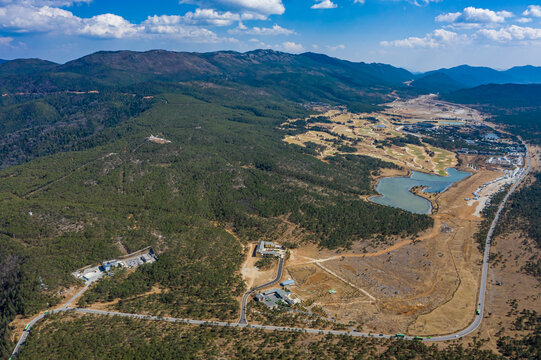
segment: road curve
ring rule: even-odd
[[[264,325],[248,325],[246,318],[246,305],[250,294],[257,290],[271,285],[279,281],[282,275],[284,262],[284,258],[280,258],[276,278],[271,281],[253,288],[245,293],[241,302],[241,315],[237,323],[229,322],[211,321],[190,319],[174,318],[148,315],[124,313],[100,310],[77,308],[70,308],[73,301],[83,294],[91,284],[88,284],[74,296],[62,307],[48,312],[49,314],[70,311],[74,311],[87,314],[117,316],[148,320],[175,322],[197,325],[250,328],[272,331],[291,331],[318,334],[346,335],[357,337],[394,338],[393,334],[376,334],[342,330],[330,330]],[[479,290],[479,296],[477,304],[480,314],[476,315],[473,322],[466,328],[456,333],[428,338],[421,338],[425,341],[436,342],[453,340],[468,335],[477,329],[482,322],[485,304],[485,296],[487,280],[491,240],[501,214],[509,197],[517,188],[530,171],[530,155],[525,143],[521,140],[526,149],[526,169],[519,179],[514,183],[500,204],[486,237],[481,278]],[[25,341],[33,325],[46,316],[43,312],[29,322],[12,353],[12,358],[16,357]],[[404,339],[415,340],[416,336],[404,336]]]
[[[280,257],[279,260],[277,272],[275,279],[261,285],[255,287],[247,291],[244,295],[241,301],[241,308],[240,317],[238,321],[238,325],[243,325],[248,324],[246,317],[246,307],[249,296],[254,292],[260,289],[264,288],[273,284],[279,281],[282,276],[283,270],[284,261],[284,257]]]
[[[14,358],[19,352],[21,347],[25,342],[28,336],[31,329],[36,323],[42,319],[48,315],[46,314],[52,314],[56,313],[63,312],[69,309],[73,302],[78,298],[88,289],[92,282],[87,284],[79,291],[66,303],[61,307],[57,309],[51,310],[40,314],[34,318],[27,324],[12,353],[11,358]]]

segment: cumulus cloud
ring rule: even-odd
[[[330,9],[335,8],[338,6],[330,0],[325,0],[318,2],[310,7],[313,9]],[[317,1],[319,0],[315,0]]]
[[[46,6],[41,7],[10,5],[0,9],[0,28],[6,28],[18,33],[33,32],[60,32],[71,35],[74,34],[86,35],[103,38],[120,38],[133,36],[142,30],[142,28],[131,23],[118,15],[110,14],[103,14],[88,18],[81,18],[76,16],[68,10]]]
[[[512,17],[514,15],[508,11],[494,11],[489,9],[485,9],[472,7],[467,7],[462,12],[448,13],[439,15],[435,18],[437,22],[455,23],[468,23],[472,24],[489,23],[501,23],[505,22],[506,18]]]
[[[299,53],[304,51],[304,49],[303,45],[293,42],[289,42],[289,41],[281,44],[281,48],[282,47],[284,51],[294,53]]]
[[[205,28],[193,26],[185,25],[183,16],[174,15],[164,15],[160,16],[154,15],[155,16],[150,16],[143,22],[141,24],[142,29],[140,31],[141,36],[145,36],[149,37],[156,36],[167,36],[177,38],[181,38],[201,42],[217,42],[221,40],[233,40],[231,39],[221,39],[213,32]]]
[[[228,32],[231,34],[238,34],[261,35],[289,35],[294,34],[294,31],[280,26],[276,24],[271,27],[255,27],[249,28],[240,23],[238,27],[234,29],[230,29]]]
[[[223,8],[252,14],[261,16],[280,15],[285,12],[285,8],[281,0],[180,0],[180,3],[186,3],[199,5],[200,7],[207,8]]]
[[[219,12],[213,9],[203,9],[199,8],[192,12],[188,12],[182,17],[186,23],[197,24],[201,24],[219,26],[228,26],[241,19],[240,15],[228,11],[226,12]]]
[[[541,28],[524,27],[513,25],[508,27],[499,29],[483,29],[479,30],[476,34],[481,37],[485,38],[489,40],[500,42],[509,42],[515,40],[521,41],[534,40],[541,40]]]
[[[517,22],[522,23],[528,23],[533,21],[531,20],[533,19],[524,17],[522,18],[516,19]]]
[[[149,17],[140,24],[134,24],[120,16],[113,14],[102,14],[87,18],[76,17],[72,12],[64,9],[46,6],[39,7],[29,6],[9,5],[0,9],[0,28],[19,33],[36,32],[43,32],[60,33],[68,35],[79,35],[100,38],[144,38],[168,35],[177,38],[200,42],[216,42],[220,40],[232,40],[230,39],[221,39],[213,32],[203,27],[192,26],[191,23],[201,22],[204,17],[207,23],[225,19],[230,15],[218,13],[191,13],[187,16],[170,15],[156,16]]]
[[[541,17],[541,6],[537,5],[532,5],[528,6],[527,10],[524,11],[522,15],[527,16],[537,17]]]
[[[16,32],[24,33],[25,32],[40,32],[58,29],[68,30],[78,28],[81,23],[81,19],[75,16],[69,11],[63,9],[45,6],[39,8],[33,7],[28,7],[16,5],[10,5],[0,9],[0,28],[12,29]]]
[[[75,30],[80,34],[103,38],[122,38],[131,37],[136,35],[144,30],[144,27],[133,24],[126,20],[120,16],[113,14],[101,14],[88,19],[83,19],[80,29]]]
[[[395,47],[418,48],[437,48],[455,44],[461,42],[465,42],[468,38],[464,35],[460,35],[454,32],[443,29],[438,29],[433,32],[428,34],[422,38],[418,37],[410,37],[403,39],[391,41],[382,41],[380,44],[387,47]]]

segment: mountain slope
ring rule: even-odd
[[[0,64],[0,76],[11,75],[16,75],[31,74],[43,72],[50,71],[57,67],[58,64],[49,61],[38,59],[15,59],[17,60],[6,61]]]
[[[541,84],[490,84],[468,89],[464,89],[444,95],[444,98],[449,101],[465,104],[478,105],[483,105],[504,108],[529,108],[541,106]]]
[[[10,62],[12,67],[18,66],[27,70],[19,72],[25,74],[33,72],[35,76],[14,78],[9,70],[2,73],[2,67],[8,68],[0,65],[0,90],[7,92],[21,91],[25,89],[29,92],[49,92],[65,90],[91,90],[102,87],[115,89],[147,82],[175,82],[198,81],[231,82],[262,88],[270,92],[305,100],[360,101],[359,90],[373,87],[403,87],[402,82],[413,79],[413,75],[405,70],[382,64],[355,63],[312,53],[296,55],[269,50],[259,50],[243,53],[228,51],[200,53],[175,52],[160,50],[154,50],[145,52],[121,51],[95,53],[58,66],[52,63],[45,66],[38,64],[33,68],[28,69],[28,60],[17,60]],[[284,88],[283,83],[295,85],[296,89]],[[303,86],[299,86],[300,80],[304,82]]]
[[[443,99],[453,102],[464,104],[475,107],[482,111],[494,115],[492,121],[503,124],[511,131],[530,143],[541,144],[541,84],[490,84],[468,89],[464,89],[441,95]]]
[[[412,84],[415,88],[437,92],[451,92],[461,88],[468,88],[490,84],[505,84],[509,83],[524,84],[541,83],[541,67],[528,66],[514,67],[505,71],[500,71],[485,67],[474,67],[466,65],[462,65],[453,68],[430,71],[420,75],[417,78]]]
[[[504,72],[512,78],[514,83],[526,84],[535,83],[541,83],[541,67],[532,66],[530,65],[526,65],[528,66],[514,67]]]
[[[436,93],[442,91],[442,89],[446,89],[443,91],[453,91],[469,87],[463,83],[459,82],[448,75],[444,73],[438,72],[434,72],[430,74],[416,80],[411,84],[416,88],[423,89],[423,90]]]

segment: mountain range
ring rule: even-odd
[[[416,79],[412,82],[412,86],[423,89],[436,92],[448,92],[465,88],[471,88],[482,85],[493,84],[507,84],[511,83],[518,84],[528,84],[541,83],[541,67],[529,66],[514,67],[504,71],[500,71],[486,67],[474,67],[466,65],[462,65],[451,68],[445,68],[417,75]]]
[[[366,96],[398,87],[405,87],[402,83],[411,79],[413,75],[409,71],[384,64],[355,63],[319,54],[307,53],[296,55],[270,50],[259,50],[242,53],[227,51],[204,53],[175,52],[158,50],[143,52],[124,51],[106,52],[99,52],[62,64],[58,64],[36,59],[23,59],[10,61],[0,65],[0,92],[6,93],[23,92],[45,93],[66,90],[88,91],[102,88],[117,89],[138,86],[150,82],[160,82],[164,83],[198,81],[204,81],[223,84],[233,83],[246,85],[294,100],[321,100],[340,102],[359,101]]]
[[[296,55],[270,50],[256,50],[244,53],[225,51],[205,53],[177,52],[158,50],[144,52],[124,51],[101,51],[63,64],[37,59],[0,60],[0,90],[4,92],[47,92],[53,90],[89,90],[98,86],[115,87],[130,86],[149,81],[232,81],[258,87],[278,87],[286,82],[294,85],[286,95],[294,98],[304,94],[315,99],[328,98],[351,100],[352,96],[347,93],[361,88],[380,87],[409,88],[415,91],[444,93],[489,84],[524,84],[541,83],[541,67],[521,66],[502,71],[486,67],[476,67],[465,65],[414,74],[404,69],[379,63],[352,62],[310,52]]]

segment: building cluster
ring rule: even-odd
[[[292,305],[296,304],[301,301],[293,295],[290,291],[284,288],[284,289],[277,288],[277,289],[270,290],[262,293],[257,294],[255,298],[271,309],[279,306],[280,305]]]
[[[80,269],[71,274],[86,283],[94,282],[99,279],[104,275],[109,273],[114,268],[133,268],[146,263],[152,263],[156,261],[157,257],[153,250],[150,247],[122,257],[121,259],[115,259],[104,261],[100,265],[92,267],[91,266]]]
[[[258,242],[256,249],[256,255],[259,255],[265,257],[272,257],[270,256],[279,257],[284,257],[286,253],[285,249],[280,245],[272,242],[260,241]]]
[[[512,170],[506,170],[505,175],[480,185],[478,189],[473,192],[473,198],[466,198],[465,201],[474,200],[479,200],[481,196],[481,191],[488,186],[495,183],[503,181],[506,183],[511,183],[517,180],[525,172],[524,168],[518,167]],[[490,200],[488,200],[486,204],[490,204]]]
[[[510,166],[522,166],[524,161],[522,156],[493,156],[493,157],[488,158],[487,163],[492,164]]]

